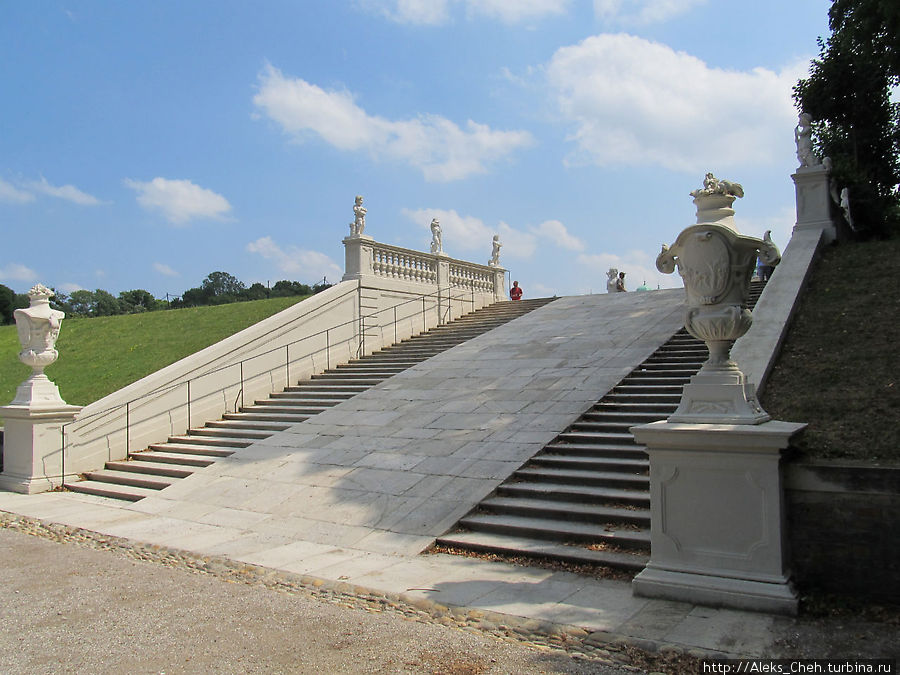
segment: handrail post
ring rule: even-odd
[[[422,298],[423,310],[422,309],[423,317],[423,332],[427,331],[426,310],[426,300],[424,294]]]
[[[129,400],[126,404],[126,430],[125,428],[126,436],[126,460],[129,456],[130,450],[130,402]]]
[[[189,431],[191,426],[191,391],[190,393],[191,385],[191,381],[189,378],[186,383],[187,385],[187,425],[186,430]]]
[[[60,487],[65,487],[65,460],[66,456],[65,449],[65,429],[66,425],[64,424],[60,426],[61,436],[61,482]]]
[[[397,344],[398,340],[397,321],[397,308],[396,304],[393,308],[394,322],[394,344]]]
[[[289,352],[290,344],[285,344],[286,354],[286,386],[290,386],[290,357]]]
[[[244,383],[243,364],[243,360],[239,361],[240,371],[240,381],[241,387],[240,391],[241,395],[241,408],[243,408],[245,404],[244,403]]]
[[[329,340],[330,333],[330,329],[326,329],[325,333],[326,337],[326,369],[330,369],[330,338]]]

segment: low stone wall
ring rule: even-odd
[[[900,603],[900,516],[900,467],[867,466],[805,461],[788,463],[785,472],[785,486],[794,579],[802,592],[816,591],[862,597],[886,603]]]

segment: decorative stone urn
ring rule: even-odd
[[[31,367],[33,371],[31,376],[17,388],[16,396],[10,405],[51,406],[64,404],[57,388],[44,373],[44,369],[56,361],[59,355],[55,347],[65,313],[50,307],[49,300],[54,294],[52,290],[38,283],[27,293],[31,303],[28,308],[15,310],[14,315],[17,325],[18,336],[22,349],[18,356],[21,362]]]
[[[671,422],[704,423],[757,424],[771,419],[757,401],[754,389],[729,356],[733,341],[745,334],[752,324],[752,315],[747,306],[750,282],[758,257],[767,265],[776,265],[780,259],[780,253],[769,237],[762,239],[741,235],[734,224],[733,200],[744,195],[740,184],[718,179],[708,172],[702,188],[691,192],[697,209],[697,223],[683,230],[671,247],[663,246],[655,264],[662,273],[672,273],[677,268],[684,281],[688,307],[685,317],[685,328],[690,334],[706,343],[711,355],[684,390],[680,406],[670,418]]]
[[[81,407],[68,405],[61,397],[58,388],[42,371],[58,359],[55,347],[64,313],[49,307],[49,299],[54,293],[40,283],[29,291],[30,307],[14,311],[21,348],[19,360],[31,367],[33,372],[17,389],[15,399],[8,405],[0,406],[0,415],[5,421],[3,456],[3,472],[0,476],[0,488],[25,493],[39,492],[57,487],[63,482],[64,464],[61,431],[64,425],[72,422]]]

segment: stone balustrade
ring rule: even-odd
[[[424,284],[435,284],[437,280],[437,271],[436,256],[384,244],[372,244],[372,271],[375,276],[386,277]]]

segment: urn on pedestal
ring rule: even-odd
[[[682,231],[672,246],[663,246],[655,264],[661,272],[672,273],[677,268],[684,281],[688,307],[685,317],[685,328],[690,334],[706,343],[711,355],[684,390],[681,405],[669,419],[673,422],[758,424],[770,419],[757,402],[754,389],[730,357],[730,350],[734,341],[746,333],[752,322],[752,315],[747,306],[751,279],[758,257],[767,265],[776,265],[781,255],[769,237],[762,239],[740,235],[734,223],[733,200],[744,195],[740,184],[718,179],[708,172],[702,188],[692,192],[697,210],[697,223]]]

